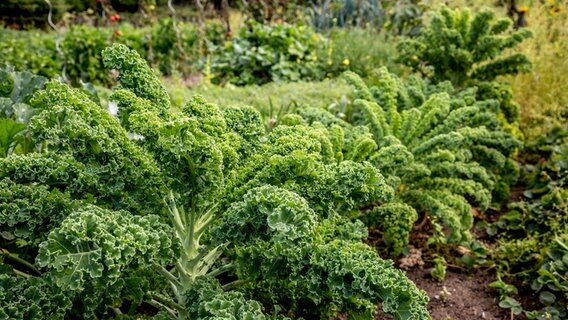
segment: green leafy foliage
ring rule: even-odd
[[[64,291],[71,291],[80,297],[84,314],[89,314],[99,308],[103,310],[114,303],[126,299],[133,298],[128,291],[134,289],[126,279],[128,274],[141,269],[152,268],[152,263],[165,264],[170,263],[175,248],[169,236],[170,226],[161,222],[157,216],[133,216],[126,212],[105,210],[97,207],[87,207],[71,213],[48,237],[47,241],[42,243],[36,260],[39,266],[49,268],[57,286]]]
[[[428,86],[417,78],[412,78],[406,84],[383,68],[375,86],[370,88],[354,73],[346,73],[346,79],[354,88],[356,100],[344,110],[330,110],[336,114],[319,109],[306,109],[297,111],[309,123],[319,123],[329,128],[340,127],[343,132],[342,148],[346,159],[356,161],[368,161],[378,169],[395,192],[395,204],[371,210],[364,219],[368,223],[390,229],[384,235],[391,235],[388,240],[397,254],[406,244],[411,227],[418,217],[417,213],[426,214],[433,223],[446,226],[449,241],[462,241],[468,239],[473,220],[471,204],[485,210],[490,205],[492,192],[500,182],[499,169],[511,161],[507,158],[520,143],[510,135],[501,130],[496,115],[483,109],[490,101],[477,101],[470,95],[456,95],[446,83],[434,87]],[[396,233],[389,221],[397,218]]]
[[[246,26],[242,28],[238,36],[227,42],[222,46],[217,46],[212,48],[213,57],[211,67],[217,83],[232,83],[238,85],[261,84],[273,81],[292,81],[322,79],[320,64],[317,60],[316,51],[320,46],[324,45],[324,39],[306,26],[298,26],[286,24],[265,25],[251,20]]]
[[[161,188],[161,175],[153,160],[128,137],[126,130],[119,126],[119,122],[101,107],[92,102],[86,94],[70,88],[66,85],[52,82],[47,85],[45,90],[37,93],[31,103],[32,107],[38,110],[38,114],[32,118],[27,130],[38,145],[43,145],[43,149],[58,155],[54,157],[46,153],[36,154],[16,159],[19,163],[15,165],[14,161],[6,162],[6,175],[13,176],[15,180],[29,182],[42,181],[62,189],[69,187],[70,191],[78,198],[93,196],[99,201],[106,202],[106,206],[118,209],[129,209],[138,212],[151,212],[161,205],[164,192]],[[62,164],[70,165],[74,170],[65,169]],[[74,171],[77,176],[69,175]],[[59,156],[66,160],[57,159]]]
[[[5,119],[0,119],[0,157],[6,157],[14,148],[17,141],[18,134],[25,128],[25,125],[16,122],[10,119]]]
[[[29,70],[33,73],[52,78],[58,76],[77,86],[85,82],[104,85],[109,85],[115,83],[102,62],[101,50],[114,43],[122,43],[134,49],[147,59],[151,65],[156,67],[164,74],[171,75],[175,70],[187,75],[198,67],[198,60],[204,55],[199,50],[197,31],[194,25],[185,23],[178,23],[179,34],[174,31],[171,20],[165,19],[155,26],[146,28],[137,28],[128,24],[122,24],[117,28],[96,27],[85,24],[81,25],[73,25],[59,34],[36,31],[16,31],[8,29],[0,29],[0,35],[3,40],[0,44],[0,61],[13,67],[19,71]],[[220,27],[215,23],[207,23],[205,32],[211,43],[218,44],[222,37],[215,32]]]
[[[197,279],[192,289],[185,294],[185,300],[187,305],[187,309],[192,311],[188,314],[190,319],[250,319],[256,319],[261,320],[269,318],[263,314],[261,304],[253,300],[247,300],[242,293],[233,291],[229,292],[224,291],[219,283],[213,280],[203,277]]]
[[[216,228],[216,239],[237,245],[237,244],[250,242],[254,239],[267,240],[274,238],[281,242],[292,245],[295,241],[313,233],[315,228],[317,215],[310,207],[306,200],[295,193],[287,190],[283,190],[273,186],[265,186],[251,189],[245,196],[242,202],[233,204],[224,215],[222,224]]]
[[[567,264],[568,254],[567,238],[568,210],[568,139],[566,128],[556,127],[546,135],[527,145],[524,172],[524,181],[526,188],[521,201],[511,204],[507,213],[501,216],[498,221],[487,230],[499,236],[500,244],[492,253],[499,268],[497,273],[502,277],[513,277],[526,286],[530,286],[538,295],[542,308],[535,310],[524,310],[521,305],[517,305],[518,313],[524,312],[530,319],[539,319],[547,317],[551,319],[563,319],[568,313],[565,307],[568,300]],[[516,293],[516,289],[507,291],[501,289],[503,301],[516,301],[514,297]],[[504,303],[502,307],[511,308],[511,304]]]
[[[326,63],[325,67],[326,77],[335,77],[341,74],[345,71],[352,71],[364,78],[369,78],[373,76],[377,66],[387,66],[390,71],[401,75],[400,66],[396,60],[398,52],[396,47],[401,38],[393,37],[388,34],[382,33],[374,29],[348,28],[333,28],[323,34],[329,39],[327,46],[320,48],[317,57]]]
[[[105,83],[109,81],[107,74],[100,71],[104,70],[100,56],[102,49],[106,47],[110,32],[100,32],[100,28],[95,28],[84,25],[71,26],[61,41],[62,51],[65,61],[65,75],[74,81],[78,81],[98,83]]]
[[[48,277],[34,277],[27,279],[9,273],[8,270],[3,270],[0,274],[0,299],[2,308],[0,310],[0,319],[39,319],[43,318],[58,319],[64,319],[65,313],[72,308],[72,302],[66,294],[58,289],[52,279]],[[0,267],[5,268],[2,264]]]
[[[56,41],[54,37],[40,31],[18,31],[2,28],[0,32],[2,39],[0,43],[0,60],[4,64],[12,66],[19,71],[28,70],[34,74],[49,77],[57,75],[62,68],[62,62],[55,59],[56,55]]]
[[[56,190],[49,190],[43,186],[21,185],[7,179],[0,181],[1,190],[0,193],[0,223],[2,227],[3,236],[18,239],[19,245],[33,246],[36,247],[40,242],[44,241],[47,234],[54,228],[77,207],[77,204],[70,200],[68,195]]]
[[[319,30],[323,30],[335,27],[345,28],[348,27],[357,27],[361,28],[370,27],[380,30],[386,30],[398,35],[415,35],[420,31],[424,6],[420,2],[415,0],[393,1],[368,0],[364,1],[342,0],[325,0],[312,4],[312,7],[307,9],[307,14],[313,27]]]
[[[499,76],[529,71],[532,65],[526,56],[520,53],[515,53],[504,56],[506,50],[513,48],[532,34],[526,29],[511,31],[512,22],[507,19],[499,19],[495,21],[495,14],[489,10],[481,11],[472,17],[470,11],[466,9],[452,11],[444,6],[441,11],[434,14],[428,27],[424,28],[418,37],[404,41],[399,45],[400,53],[399,61],[437,82],[449,80],[458,90],[473,86],[478,87],[477,97],[481,100],[488,99],[497,99],[500,104],[500,110],[508,122],[514,122],[518,117],[518,107],[512,100],[512,94],[510,88],[507,84],[495,81]]]
[[[383,310],[394,315],[398,319],[421,319],[429,317],[419,306],[426,302],[425,296],[415,291],[401,272],[393,269],[391,262],[381,260],[371,248],[359,242],[361,237],[366,237],[366,232],[361,224],[347,223],[335,226],[323,223],[319,227],[314,228],[317,215],[300,196],[294,193],[277,187],[270,186],[251,189],[241,202],[235,203],[213,232],[219,235],[218,239],[227,240],[236,246],[237,272],[241,278],[250,280],[249,290],[269,303],[277,303],[297,316],[323,318],[334,315],[340,311],[370,319],[375,309],[374,301],[378,296],[383,302]],[[250,234],[241,235],[232,231],[246,230]]]
[[[118,71],[120,85],[112,91],[108,111],[93,102],[85,92],[51,81],[29,101],[34,113],[24,130],[30,137],[37,152],[10,155],[0,160],[0,185],[5,186],[0,193],[1,267],[7,271],[0,279],[0,309],[10,318],[25,319],[31,315],[84,319],[146,316],[138,312],[141,305],[157,313],[155,319],[264,319],[264,315],[325,318],[339,312],[352,312],[370,320],[377,301],[382,301],[384,310],[399,319],[427,319],[426,296],[388,261],[382,260],[374,250],[360,242],[367,235],[362,222],[349,220],[353,213],[376,202],[387,202],[393,198],[393,190],[378,171],[368,163],[343,160],[341,128],[328,129],[320,125],[308,126],[292,116],[274,130],[267,130],[258,111],[249,107],[220,109],[198,96],[191,99],[177,112],[172,112],[169,96],[149,67],[136,52],[122,45],[115,45],[103,51],[103,64]],[[36,286],[44,291],[35,296],[27,284]],[[27,283],[14,286],[16,277],[24,277]],[[273,270],[281,262],[282,270]]]
[[[2,84],[0,86],[0,157],[5,157],[13,153],[25,153],[30,151],[31,145],[29,137],[24,134],[24,130],[29,119],[33,115],[33,111],[28,104],[32,94],[43,86],[47,80],[40,76],[36,76],[28,72],[15,72],[11,67],[4,67],[0,69],[0,80]]]

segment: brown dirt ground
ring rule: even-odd
[[[430,300],[428,308],[433,320],[466,320],[475,319],[500,320],[511,319],[509,312],[498,307],[497,302],[497,298],[488,286],[490,282],[495,281],[493,275],[487,275],[480,272],[470,275],[455,272],[448,270],[444,282],[439,282],[430,277],[428,268],[417,267],[407,271],[408,277],[415,282],[417,286],[427,292]],[[380,313],[374,319],[381,320],[393,319]]]

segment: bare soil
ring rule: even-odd
[[[487,285],[495,280],[493,275],[480,272],[469,275],[448,270],[444,282],[438,282],[431,277],[427,268],[417,267],[407,271],[407,276],[416,283],[417,286],[427,292],[430,299],[428,308],[433,320],[465,320],[476,319],[499,320],[512,319],[508,311],[498,307],[498,298],[492,290]],[[391,318],[379,312],[375,318],[377,320],[386,320]]]

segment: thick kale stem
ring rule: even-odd
[[[222,286],[222,288],[225,292],[226,291],[236,288],[245,284],[249,282],[248,280],[236,280]]]
[[[180,313],[185,312],[185,309],[183,307],[176,303],[172,301],[162,297],[158,295],[152,295],[152,298],[162,304],[167,306],[173,310],[175,309],[176,310],[180,312]]]
[[[180,215],[179,211],[175,203],[174,197],[172,192],[170,191],[169,199],[169,203],[167,203],[167,206],[170,212],[178,237],[180,237],[180,240],[183,240],[182,237],[185,232],[185,227]]]
[[[206,213],[202,215],[198,221],[198,227],[196,231],[195,230],[197,239],[200,239],[201,236],[210,225],[214,222],[215,214],[214,212],[217,207],[217,203],[210,208],[208,209]]]
[[[13,272],[18,275],[23,276],[23,277],[28,278],[32,277],[32,276],[26,273],[16,269],[13,269]]]
[[[181,259],[179,259],[176,263],[175,267],[176,267],[178,274],[180,279],[178,280],[182,283],[182,287],[185,288],[189,286],[191,284],[192,280],[188,275],[185,266],[181,263]]]
[[[207,277],[215,277],[228,271],[234,268],[236,266],[232,263],[230,263],[225,265],[224,265],[206,274]]]
[[[182,285],[177,278],[168,271],[163,267],[159,265],[156,265],[157,268],[159,273],[162,275],[171,283],[177,288],[181,289],[182,287]]]
[[[151,301],[147,301],[147,303],[161,310],[164,310],[169,313],[172,318],[177,319],[178,317],[174,310],[171,309],[159,302],[155,300],[149,300]]]
[[[6,257],[7,258],[26,267],[32,271],[36,275],[41,277],[41,273],[37,268],[27,261],[15,255],[14,255],[7,250],[5,249],[0,249],[0,253]]]

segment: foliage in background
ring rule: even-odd
[[[196,70],[199,59],[204,56],[204,52],[199,52],[197,44],[197,32],[193,24],[177,24],[180,30],[179,39],[174,30],[170,19],[164,19],[158,24],[150,28],[136,28],[128,24],[121,24],[119,28],[102,28],[86,25],[80,25],[72,26],[61,34],[32,31],[15,31],[7,29],[0,29],[0,34],[4,40],[0,44],[0,59],[6,64],[14,66],[18,70],[29,70],[35,73],[49,77],[61,76],[75,85],[84,82],[106,85],[113,83],[112,77],[106,72],[102,63],[101,51],[110,44],[115,43],[125,44],[139,52],[152,65],[159,69],[163,74],[168,75],[174,72],[186,74]],[[218,30],[220,26],[215,23],[207,23],[207,37],[211,43],[221,43]]]
[[[210,52],[200,50],[197,28],[188,24],[178,24],[179,34],[174,30],[172,19],[164,18],[151,28],[136,28],[128,24],[122,24],[114,28],[99,28],[87,25],[75,25],[60,34],[31,31],[0,30],[5,40],[0,45],[0,59],[19,70],[28,70],[49,77],[61,77],[76,86],[86,82],[106,86],[114,83],[112,76],[103,69],[100,51],[110,43],[121,43],[133,48],[164,75],[178,74],[183,77],[196,78],[195,73],[202,68],[207,82],[243,84],[260,84],[272,82],[304,81],[334,77],[346,70],[356,71],[365,76],[371,75],[375,67],[386,64],[395,67],[393,60],[394,48],[392,43],[375,41],[378,34],[369,30],[334,30],[330,32],[331,41],[307,27],[283,24],[269,26],[250,21],[250,28],[242,28],[240,34],[226,42],[218,24],[208,22],[206,32]],[[374,43],[374,45],[360,46],[364,42]]]
[[[297,108],[306,107],[326,107],[336,104],[347,103],[350,92],[349,88],[344,82],[337,80],[325,80],[321,82],[270,83],[262,86],[252,86],[238,87],[229,85],[222,87],[212,85],[208,86],[199,86],[188,89],[165,82],[175,105],[177,101],[184,101],[194,94],[202,95],[206,100],[221,106],[251,106],[260,111],[267,127],[272,127],[286,114]]]
[[[534,37],[528,41],[523,42],[519,47],[519,51],[527,56],[533,62],[533,68],[531,72],[508,77],[507,79],[511,84],[514,95],[520,106],[520,127],[526,137],[532,140],[545,134],[554,126],[560,125],[568,120],[568,83],[565,78],[568,73],[568,13],[565,9],[555,13],[545,6],[533,5],[528,12],[529,26],[530,30],[534,33]]]
[[[499,280],[492,284],[493,287],[500,289],[502,297],[501,307],[513,308],[515,314],[523,312],[531,319],[565,319],[568,314],[566,307],[568,303],[568,128],[565,123],[563,127],[556,127],[540,138],[527,145],[524,156],[526,163],[523,171],[525,188],[521,201],[511,204],[509,212],[501,216],[498,222],[489,228],[489,232],[498,236],[500,243],[493,253],[498,269]],[[542,309],[538,310],[524,310],[519,302],[514,299],[518,291],[513,285],[507,284],[504,280],[516,280],[515,282],[531,288],[538,294]]]
[[[35,75],[29,72],[16,72],[12,69],[7,67],[2,67],[0,70],[0,158],[4,158],[11,154],[25,153],[30,151],[33,147],[29,137],[24,132],[27,123],[33,114],[28,104],[33,93],[37,90],[43,87],[47,79],[43,77]]]
[[[35,112],[25,129],[37,151],[0,158],[0,222],[1,232],[0,318],[20,319],[41,318],[111,318],[115,316],[140,316],[138,306],[158,312],[156,319],[262,318],[325,318],[343,312],[372,320],[378,299],[384,311],[399,319],[428,319],[426,295],[388,261],[382,260],[374,250],[361,242],[367,235],[362,222],[349,220],[351,213],[369,205],[392,200],[393,190],[371,164],[344,160],[335,135],[322,127],[290,123],[267,131],[258,112],[249,107],[219,109],[198,97],[189,100],[178,112],[172,112],[169,96],[157,77],[137,53],[120,44],[103,51],[104,67],[119,70],[119,85],[113,89],[108,110],[93,102],[86,93],[52,81],[33,96],[30,105]]]
[[[0,31],[1,42],[0,40],[0,60],[4,64],[12,66],[19,71],[29,71],[35,74],[51,78],[61,73],[62,68],[62,61],[56,58],[57,53],[56,46],[56,40],[53,35],[37,30],[25,32],[1,28]]]
[[[507,19],[499,19],[495,21],[494,12],[490,10],[484,10],[472,16],[468,9],[451,10],[443,7],[440,12],[434,14],[429,24],[417,38],[404,41],[399,45],[400,54],[399,61],[436,82],[449,80],[456,88],[461,89],[474,86],[478,88],[477,99],[497,99],[500,103],[500,111],[508,123],[515,122],[519,116],[518,106],[513,100],[512,93],[509,85],[496,80],[500,76],[529,71],[531,64],[526,56],[521,53],[514,53],[505,55],[508,49],[514,48],[525,39],[531,36],[530,31],[523,29],[511,32],[511,21]]]
[[[326,65],[325,70],[328,77],[338,76],[345,71],[352,71],[364,78],[372,77],[376,69],[382,66],[386,66],[390,71],[401,75],[400,65],[395,61],[397,53],[396,46],[398,38],[393,37],[389,38],[383,34],[371,29],[347,28],[333,28],[324,33],[329,40],[328,45],[324,47],[319,48],[317,55]]]
[[[325,39],[307,27],[291,25],[285,23],[281,24],[267,25],[251,20],[247,25],[241,29],[239,35],[221,46],[216,46],[211,49],[212,56],[211,69],[214,76],[213,81],[217,83],[231,83],[236,85],[261,84],[273,81],[294,81],[323,79],[321,64],[316,54],[318,48],[325,45]]]
[[[362,1],[348,0],[317,0],[307,10],[307,15],[312,26],[317,30],[324,30],[336,27],[343,28],[353,27],[373,29],[377,31],[387,31],[393,34],[400,35],[417,35],[422,25],[422,19],[424,8],[421,0],[405,0],[401,1],[387,0],[366,0]]]

